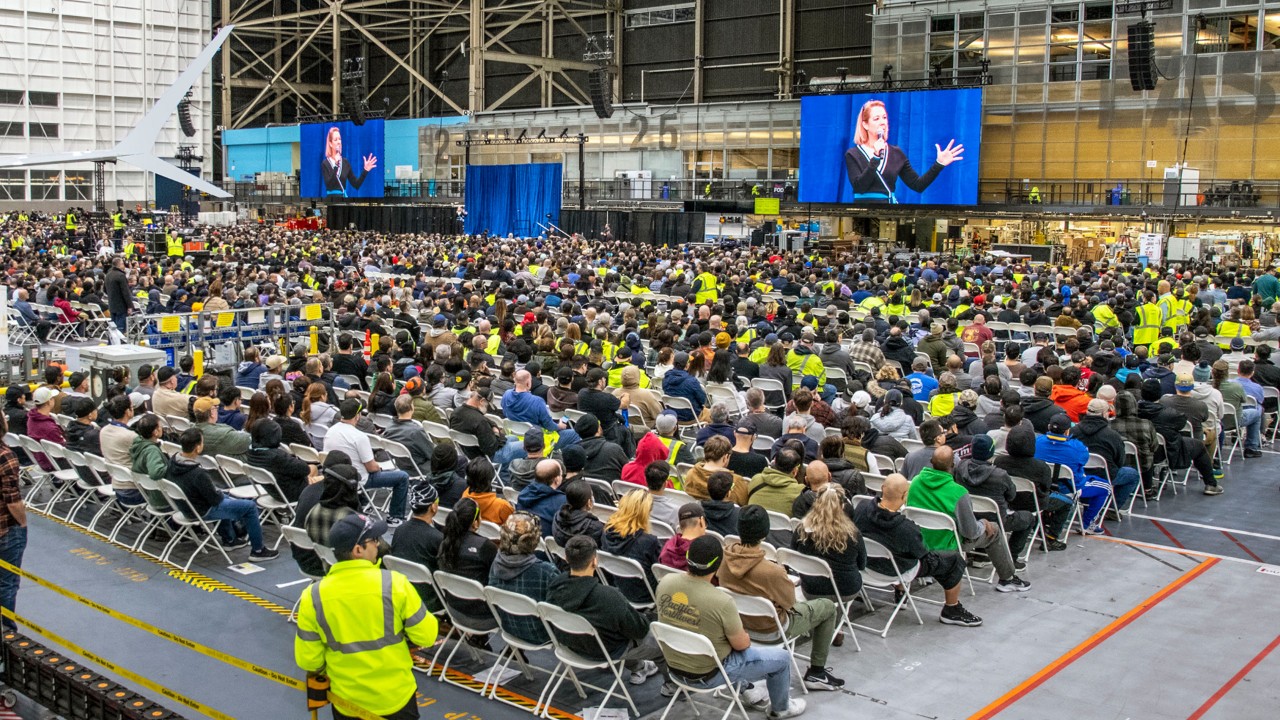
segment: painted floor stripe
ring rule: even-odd
[[[1116,620],[1106,626],[989,705],[971,716],[968,720],[987,720],[996,716],[1016,703],[1073,663],[1119,632],[1148,611],[1206,572],[1219,562],[1215,559],[1208,559],[1198,564]]]
[[[1146,519],[1163,523],[1173,524],[1215,531],[1225,531],[1237,535],[1261,538],[1271,540],[1280,541],[1280,536],[1272,535],[1226,527],[1205,524],[1188,521],[1167,518],[1134,513],[1131,517]]]
[[[1280,635],[1276,638],[1234,675],[1196,710],[1189,716],[1187,720],[1198,720],[1202,717],[1227,694],[1275,649],[1280,645]]]

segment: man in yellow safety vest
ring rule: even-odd
[[[1133,342],[1135,346],[1152,344],[1159,338],[1160,328],[1164,322],[1161,308],[1155,302],[1155,297],[1151,292],[1147,292],[1144,297],[1144,303],[1135,308],[1136,320],[1133,330]]]
[[[329,542],[338,560],[325,577],[304,591],[299,603],[295,644],[295,662],[310,674],[323,674],[328,678],[332,695],[339,699],[334,710],[334,719],[358,716],[350,705],[378,716],[400,720],[420,717],[415,698],[417,681],[412,670],[413,662],[405,636],[419,648],[433,645],[439,632],[436,618],[427,611],[420,596],[404,575],[379,567],[381,538],[388,530],[386,523],[354,512],[337,521],[329,532]]]

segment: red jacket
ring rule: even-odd
[[[1092,398],[1086,393],[1073,386],[1065,385],[1054,385],[1051,391],[1050,398],[1052,402],[1064,410],[1074,424],[1086,413],[1088,404]]]
[[[39,440],[46,440],[65,447],[66,441],[61,428],[53,417],[34,410],[27,415],[27,436]],[[43,453],[36,453],[34,458],[39,466],[46,471],[56,469]]]

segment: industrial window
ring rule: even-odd
[[[26,170],[0,170],[0,199],[7,200],[26,200]]]
[[[59,137],[59,126],[55,123],[41,123],[33,122],[28,124],[28,133],[30,137],[34,137],[55,138]]]
[[[633,28],[689,22],[694,22],[696,11],[694,5],[691,3],[636,11],[626,13],[626,28]]]
[[[23,102],[24,94],[22,91],[14,90],[0,90],[0,105],[21,105]]]
[[[23,123],[17,122],[0,122],[0,137],[20,137],[24,136],[24,128]]]
[[[49,107],[58,107],[60,97],[58,92],[28,91],[28,104],[32,106]]]
[[[1255,14],[1247,15],[1229,14],[1194,17],[1189,20],[1191,30],[1194,34],[1194,52],[1198,54],[1245,51],[1255,51],[1259,49],[1260,36],[1259,17]],[[1261,29],[1261,41],[1263,46],[1274,49],[1277,45],[1277,38],[1280,34],[1280,15],[1265,15],[1265,23]]]

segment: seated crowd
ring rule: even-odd
[[[810,690],[838,690],[846,684],[827,665],[860,615],[872,612],[869,577],[901,607],[912,586],[901,577],[933,578],[942,590],[941,623],[974,628],[983,622],[959,602],[970,569],[989,566],[996,592],[1026,592],[1031,585],[1020,576],[1034,547],[1063,552],[1071,531],[1093,535],[1193,467],[1207,496],[1224,492],[1224,452],[1257,458],[1279,378],[1268,344],[1221,343],[1217,316],[1188,313],[1184,289],[1095,268],[1033,281],[1005,262],[946,271],[932,261],[834,272],[742,277],[729,265],[695,262],[702,274],[627,269],[631,287],[671,289],[677,308],[590,289],[581,294],[496,275],[492,294],[474,305],[428,292],[413,297],[422,327],[385,334],[363,353],[365,315],[408,300],[403,285],[348,294],[330,353],[297,348],[287,357],[250,348],[231,374],[199,373],[188,357],[174,367],[142,367],[135,379],[119,372],[101,404],[88,398],[85,375],[52,367],[35,390],[16,384],[6,392],[5,427],[12,433],[54,443],[178,485],[227,550],[248,546],[252,561],[276,557],[264,540],[260,504],[237,489],[255,481],[212,472],[201,458],[228,458],[267,472],[292,524],[323,547],[334,524],[354,512],[382,513],[394,531],[390,552],[396,557],[555,605],[588,619],[634,685],[662,673],[664,694],[720,682],[715,664],[663,648],[651,625],[669,624],[708,637],[732,682],[749,684],[742,701],[776,719],[799,715],[805,702],[790,696],[793,639],[809,638],[802,684]],[[426,583],[417,587],[429,610],[453,617],[488,617],[484,603],[450,598]],[[1134,343],[1133,313],[1166,296],[1151,343]],[[147,502],[128,475],[110,475],[115,503]],[[823,560],[830,574],[817,578],[787,564],[785,551]],[[308,576],[326,572],[317,553],[294,545],[293,557]],[[742,614],[737,595],[768,599],[774,617]],[[533,644],[548,639],[540,623],[506,627]],[[620,576],[609,569],[614,557],[632,561],[640,573]],[[587,656],[599,655],[597,645],[565,637],[566,645]],[[38,453],[29,459],[45,471],[58,470],[55,460]],[[1218,283],[1208,280],[1197,303],[1210,302]],[[734,282],[739,284],[737,305],[720,300]],[[590,270],[562,277],[572,287]],[[777,303],[774,291],[801,301]]]

